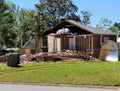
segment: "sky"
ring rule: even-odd
[[[119,9],[120,0],[73,0],[73,3],[77,6],[79,10],[78,11],[78,15],[80,11],[84,10],[88,10],[90,11],[92,15],[90,19],[91,21],[90,27],[91,26],[95,27],[99,22],[101,18],[106,18],[112,21],[113,25],[115,22],[120,22],[120,7]],[[22,8],[31,9],[35,9],[34,4],[39,3],[39,0],[8,0],[11,1],[18,6],[20,6]]]

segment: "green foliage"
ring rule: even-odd
[[[5,2],[5,0],[1,0],[0,3],[0,44],[2,45],[2,49],[3,48],[14,46],[14,42],[13,37],[15,40],[16,36],[15,31],[13,30],[14,26],[13,28],[15,22],[14,11],[13,7],[14,9],[14,5],[12,4],[8,4],[10,3]]]
[[[89,12],[91,11],[80,11],[80,12],[82,15],[81,23],[85,25],[91,24],[90,23],[90,17],[93,15]]]
[[[118,33],[116,32],[120,31],[120,23],[114,23],[113,27],[111,27],[111,29],[112,31]]]
[[[77,21],[80,21],[79,16],[78,17],[75,13],[77,12],[78,8],[73,4],[72,0],[50,0],[52,1],[48,0],[39,0],[40,2],[40,3],[35,5],[37,9],[39,15],[41,15],[41,19],[42,17],[43,21],[46,21],[47,25],[48,30],[49,29],[56,25],[60,20],[60,19],[65,18],[72,18],[73,20],[74,16],[76,20],[77,18]]]
[[[29,34],[30,30],[29,32],[29,28],[28,24],[27,19],[29,15],[30,10],[29,12],[29,10],[21,9],[20,9],[18,13],[18,23],[19,21],[18,25],[19,29],[19,34],[18,38],[20,41],[19,42],[21,43],[21,47],[23,47],[24,44],[28,41],[30,36],[32,35]],[[30,21],[30,23],[31,23],[31,22]]]
[[[106,18],[101,18],[101,19],[97,25],[96,24],[96,28],[99,28],[103,30],[108,30],[111,26],[112,28],[112,24],[113,25],[111,20],[109,20]]]
[[[16,15],[16,26],[15,24],[16,28],[15,28],[17,32],[16,32],[18,36],[17,36],[16,40],[17,38],[16,42],[16,46],[17,46],[21,47],[19,46],[20,44],[22,48],[23,46],[29,39],[33,38],[33,37],[35,33],[34,34],[35,28],[36,21],[35,23],[34,18],[34,16],[33,18],[34,12],[33,10],[29,10],[18,8],[17,9],[15,13]]]
[[[117,33],[120,29],[114,25],[108,29],[112,31],[112,32],[116,32]]]
[[[114,26],[119,28],[120,30],[120,23],[115,23]]]
[[[113,32],[117,32],[116,33],[120,30],[120,23],[115,23],[113,24],[111,20],[109,20],[106,18],[101,18],[100,22],[98,22],[100,23],[96,25],[96,27],[104,30],[109,30]]]

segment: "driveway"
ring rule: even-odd
[[[104,88],[106,89],[100,88],[95,88],[81,87],[75,87],[65,86],[67,87],[63,86],[47,86],[33,85],[23,85],[17,84],[19,85],[13,84],[0,84],[0,91],[120,91],[120,89],[118,88],[110,89]]]

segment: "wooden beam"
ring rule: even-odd
[[[75,27],[75,25],[65,25],[65,27]]]

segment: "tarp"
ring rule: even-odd
[[[117,43],[111,40],[108,40],[106,44],[104,44],[101,48],[99,59],[105,61],[115,62],[118,61],[118,47]]]
[[[106,56],[106,61],[110,61],[114,62],[118,61],[118,46],[114,41],[110,40],[108,40],[108,44],[110,44],[110,49],[109,47],[107,58]]]

